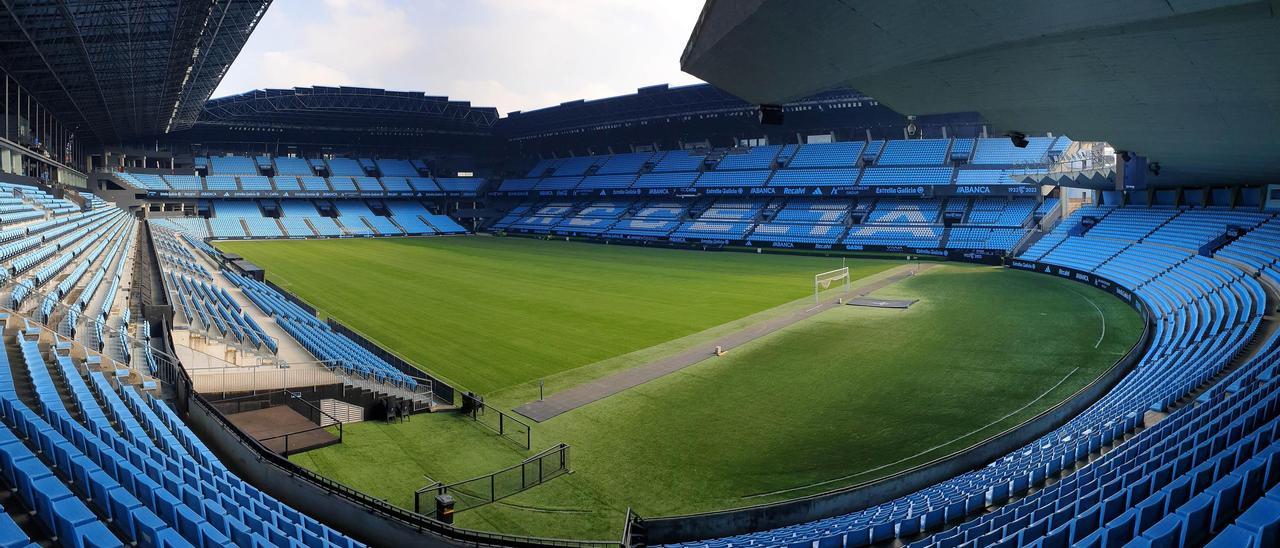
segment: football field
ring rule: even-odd
[[[272,282],[299,295],[320,310],[461,387],[484,394],[652,346],[725,323],[813,293],[813,274],[842,266],[839,258],[797,257],[735,253],[680,253],[673,250],[480,236],[460,238],[229,242],[218,245],[266,268]],[[898,265],[895,261],[851,261],[851,277],[863,277]]]
[[[920,300],[907,310],[837,306],[730,351],[532,426],[534,447],[527,452],[456,414],[419,415],[404,424],[359,423],[346,426],[345,443],[291,457],[304,466],[393,503],[412,508],[412,491],[432,480],[459,481],[512,465],[534,452],[561,442],[571,445],[573,473],[490,505],[459,513],[460,526],[550,537],[617,538],[627,506],[645,517],[715,510],[794,498],[876,479],[963,449],[1051,407],[1097,377],[1135,344],[1142,320],[1122,302],[1100,291],[1052,276],[988,267],[945,263],[877,290],[874,296]],[[266,268],[268,278],[403,356],[508,410],[538,398],[540,380],[548,395],[691,348],[812,301],[812,274],[840,267],[840,258],[678,250],[508,238],[454,238],[249,242],[218,244]],[[855,284],[884,275],[903,261],[849,258]]]

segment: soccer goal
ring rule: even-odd
[[[819,293],[823,290],[829,289],[833,284],[838,283],[843,279],[844,290],[846,294],[850,291],[851,280],[848,267],[842,267],[842,268],[814,275],[814,292],[815,304],[819,303]]]

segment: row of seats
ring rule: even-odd
[[[39,320],[52,323],[54,311],[65,312],[59,325],[62,336],[73,337],[78,335],[80,318],[87,316],[90,328],[84,343],[101,352],[106,346],[106,324],[114,310],[113,305],[136,234],[136,225],[126,213],[116,208],[104,208],[91,211],[95,218],[79,221],[84,225],[60,239],[47,241],[39,248],[15,261],[15,276],[30,269],[30,276],[20,275],[10,298],[11,309],[20,309],[28,297],[44,292],[33,314]],[[106,289],[96,311],[90,314],[87,309],[105,283]],[[84,288],[75,296],[71,291],[92,269],[93,273]],[[70,229],[78,223],[71,223],[42,233],[47,236]],[[128,358],[127,346],[123,345],[114,349],[123,360]],[[51,288],[46,283],[65,273],[60,282]],[[77,265],[67,273],[72,264]]]
[[[907,538],[912,548],[970,546],[1192,546],[1207,542],[1227,546],[1272,546],[1280,514],[1264,495],[1280,481],[1280,445],[1277,440],[1280,411],[1280,348],[1274,335],[1257,343],[1261,351],[1225,376],[1218,377],[1254,337],[1268,303],[1259,280],[1232,264],[1159,243],[1126,242],[1115,254],[1100,260],[1053,253],[1080,240],[1105,240],[1104,236],[1086,236],[1068,234],[1033,258],[1051,262],[1063,257],[1113,277],[1147,306],[1151,331],[1149,346],[1130,372],[1107,394],[1061,427],[975,471],[965,473],[915,493],[861,511],[798,525],[689,545],[712,546],[860,546]],[[1150,235],[1160,226],[1162,216],[1125,212],[1120,230]],[[1153,427],[1140,428],[1148,411],[1169,414]],[[1178,403],[1211,381],[1191,406]]]
[[[385,176],[417,177],[428,173],[426,164],[420,160],[391,159],[349,158],[332,158],[327,161],[321,158],[307,159],[292,157],[275,157],[264,155],[252,157],[236,155],[207,156],[195,156],[193,163],[195,167],[207,170],[209,174],[243,176],[271,172],[281,175],[316,175],[325,170],[336,176],[363,176],[374,174]]]
[[[1000,168],[960,167],[885,166],[860,168],[850,167],[795,169],[734,169],[703,171],[654,171],[642,174],[550,176],[541,178],[513,178],[502,181],[496,189],[502,192],[518,192],[564,190],[591,190],[643,188],[792,187],[796,186],[817,187],[909,185],[1011,185],[1020,183],[1008,175],[1028,173],[1026,169],[1016,171]]]
[[[277,343],[258,324],[247,312],[243,311],[226,290],[199,279],[193,279],[189,276],[179,276],[170,271],[167,280],[170,289],[178,295],[178,304],[189,324],[203,326],[206,331],[215,331],[221,338],[234,338],[236,342],[249,344],[252,348],[264,348],[273,353],[278,351]]]
[[[76,259],[109,234],[114,227],[122,227],[126,221],[123,212],[116,209],[114,213],[104,210],[99,214],[85,217],[44,233],[37,237],[46,238],[39,246],[14,257],[7,267],[9,278],[18,282],[10,297],[11,308],[18,308],[29,295],[59,274]],[[60,234],[61,238],[51,238],[55,234]],[[30,271],[30,276],[23,275]]]
[[[887,198],[854,203],[837,199],[716,200],[704,206],[704,202],[617,201],[591,202],[566,201],[516,205],[489,229],[613,238],[657,238],[729,240],[746,240],[754,244],[789,243],[866,246],[902,246],[924,248],[971,249],[1012,251],[1023,239],[1038,203],[1031,199],[981,198],[921,199]],[[956,211],[962,222],[949,228],[943,224],[944,202],[947,212]],[[855,214],[862,222],[849,225]]]
[[[418,388],[420,381],[402,372],[348,338],[336,332],[326,324],[284,297],[264,283],[225,270],[221,273],[225,279],[242,290],[251,301],[265,314],[270,317],[312,354],[329,366],[340,369],[346,374],[364,377],[383,383],[398,386],[412,392]]]
[[[384,202],[391,217],[376,215],[364,203],[357,200],[333,200],[337,218],[322,215],[309,200],[280,200],[279,208],[283,216],[276,218],[268,217],[254,200],[221,200],[214,203],[215,216],[207,219],[175,217],[154,219],[155,225],[204,238],[238,239],[247,238],[279,238],[334,237],[346,235],[426,235],[467,233],[466,229],[446,215],[431,213],[420,202],[405,200],[389,200]],[[0,245],[0,256],[6,247]]]
[[[56,339],[44,328],[23,320],[12,351],[0,353],[0,485],[16,492],[6,503],[9,513],[28,512],[35,518],[25,531],[38,531],[64,546],[359,546],[339,533],[291,509],[233,476],[163,403],[117,381],[129,377],[127,369],[111,369],[95,354],[77,365],[71,357],[69,339]],[[65,300],[66,317],[53,329],[75,341],[78,314],[92,315],[99,340],[103,339],[103,322],[112,306],[136,236],[136,224],[129,215],[104,203],[94,203],[92,211],[33,233],[41,240],[33,251],[44,257],[19,277],[19,283],[45,291],[34,316],[52,322],[51,306]],[[194,274],[200,268],[193,254],[164,231],[156,231],[157,256]],[[228,295],[194,276],[182,276],[189,292],[213,311],[213,303],[228,309]],[[0,514],[0,546],[24,546],[33,541],[5,515]],[[119,361],[130,358],[128,309],[124,310],[117,332],[123,353],[112,352]],[[15,351],[22,359],[9,363]],[[101,311],[88,310],[95,302]],[[18,388],[28,382],[31,390]]]
[[[647,166],[655,172],[696,171],[711,163],[716,170],[768,170],[776,167],[799,168],[832,168],[861,166],[864,161],[881,166],[939,166],[955,161],[981,165],[1015,165],[1042,164],[1052,160],[1050,151],[1063,151],[1072,143],[1067,137],[1028,137],[1028,147],[1017,148],[1006,138],[954,139],[927,139],[859,141],[794,145],[764,145],[713,151],[701,150],[682,150],[544,159],[537,162],[526,174],[524,179],[533,180],[554,177],[579,177],[598,175],[638,174]],[[503,190],[522,190],[517,188],[504,186]]]
[[[257,175],[211,175],[207,176],[167,174],[160,175],[122,172],[114,175],[121,181],[139,189],[165,191],[250,191],[269,192],[280,191],[351,192],[380,194],[386,192],[479,192],[484,184],[484,179],[473,177],[432,178],[417,176],[389,176],[378,178],[367,176],[333,176],[326,178],[313,175],[279,175],[272,177]],[[0,213],[0,225],[8,221],[6,216],[19,213]]]
[[[116,386],[101,372],[86,364],[87,374],[71,359],[67,343],[59,343],[51,349],[52,367],[44,356],[39,330],[28,326],[17,337],[25,373],[34,388],[33,403],[19,398],[15,376],[7,359],[0,359],[0,402],[6,427],[0,429],[0,452],[6,481],[43,522],[43,526],[67,546],[121,546],[125,543],[147,546],[219,546],[240,545],[359,546],[355,542],[276,501],[229,472],[164,404],[125,385]]]

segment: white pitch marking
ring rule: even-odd
[[[804,486],[770,492],[744,496],[743,499],[765,497],[794,491],[807,489],[841,481],[874,472],[921,456],[982,431],[1018,413],[1042,399],[1060,386],[1081,368],[1076,367],[1053,386],[1023,406],[986,425],[948,441],[899,460],[853,474]]]
[[[1098,348],[1105,337],[1105,331],[1106,327],[1105,322],[1105,316],[1098,305],[1087,296],[1084,294],[1072,288],[1071,291],[1075,292],[1095,308],[1099,316],[1101,323],[1101,333],[1094,347],[1095,349]]]

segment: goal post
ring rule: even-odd
[[[829,289],[832,285],[843,280],[844,289],[845,293],[849,293],[851,281],[848,267],[842,267],[842,268],[814,275],[814,294],[815,304],[819,303],[819,293],[823,290]]]

